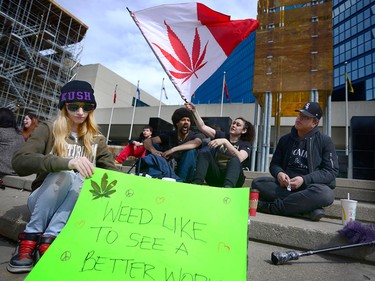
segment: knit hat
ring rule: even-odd
[[[305,104],[302,109],[298,110],[294,110],[297,112],[300,112],[305,115],[309,117],[311,117],[319,119],[322,117],[322,110],[318,102],[309,102]]]
[[[94,91],[92,87],[89,82],[77,80],[73,80],[65,84],[61,89],[61,94],[59,100],[58,108],[61,110],[65,104],[65,103],[80,102],[90,103],[95,105],[94,109],[95,109],[97,104],[95,100]]]
[[[172,116],[172,122],[174,126],[183,118],[186,117],[190,118],[191,123],[193,121],[191,112],[187,109],[185,107],[181,107],[176,110],[175,111]]]

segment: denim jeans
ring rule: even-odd
[[[175,173],[181,178],[183,182],[188,182],[189,184],[192,180],[195,171],[196,165],[197,150],[195,149],[190,149],[192,150],[187,150],[182,152],[181,156],[177,161],[177,167]]]
[[[42,185],[32,192],[28,199],[28,207],[31,213],[30,221],[27,223],[25,231],[27,233],[39,233],[50,236],[57,236],[65,225],[78,198],[84,179],[81,175],[72,171],[60,171],[62,172],[51,173],[47,176]]]

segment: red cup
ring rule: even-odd
[[[249,215],[252,216],[256,216],[257,207],[259,198],[259,191],[255,189],[251,189],[250,191],[249,200]]]

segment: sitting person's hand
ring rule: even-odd
[[[163,152],[161,156],[167,159],[169,159],[172,155],[174,152],[173,148],[168,150],[164,152]]]
[[[288,186],[290,182],[290,178],[289,177],[286,173],[280,172],[279,172],[277,176],[277,179],[281,187],[283,187],[287,188],[287,186]]]
[[[209,142],[208,145],[211,148],[216,148],[226,144],[228,142],[227,139],[223,138],[217,138],[219,139],[215,139]]]
[[[142,143],[137,141],[133,141],[133,145],[136,147],[142,146],[144,144]]]
[[[162,156],[162,152],[154,148],[151,150],[150,149],[151,154],[158,155],[158,156]]]
[[[92,163],[85,157],[78,157],[80,158],[75,158],[70,160],[68,164],[69,169],[75,170],[79,172],[84,178],[90,178],[94,172],[94,167]]]
[[[297,176],[291,179],[290,180],[291,189],[294,190],[299,188],[304,182],[303,178],[301,176]]]

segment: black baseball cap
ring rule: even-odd
[[[302,109],[296,110],[294,111],[299,112],[309,117],[311,117],[319,119],[322,117],[322,110],[318,102],[309,102],[305,104]]]

